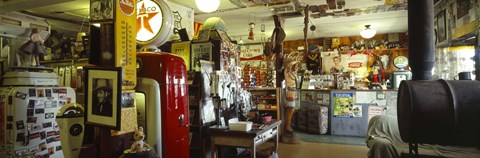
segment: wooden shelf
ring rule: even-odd
[[[256,109],[259,111],[275,111],[275,112],[279,109]]]
[[[394,48],[390,49],[369,49],[369,51],[379,52],[386,51],[405,51],[409,49],[407,48]],[[349,50],[345,51],[339,51],[340,53],[345,54],[352,52],[354,50]]]
[[[256,99],[263,100],[276,100],[278,98],[258,98]]]
[[[263,88],[247,88],[247,90],[252,91],[257,91],[272,90],[276,90],[276,88],[274,87],[269,87],[265,88],[261,87]]]
[[[82,58],[78,59],[72,59],[56,60],[44,61],[40,61],[40,64],[50,64],[63,63],[78,62],[83,62],[88,61],[88,58]]]

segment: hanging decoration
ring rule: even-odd
[[[250,40],[254,40],[254,34],[253,30],[255,25],[256,24],[252,22],[250,23],[249,24],[249,34],[248,39]]]
[[[253,41],[255,36],[253,30],[255,26],[255,22],[256,14],[254,13],[250,13],[249,18],[249,34],[248,39]]]

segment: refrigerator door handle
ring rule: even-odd
[[[24,146],[28,146],[30,142],[30,135],[31,125],[29,124],[28,126],[27,124],[26,133],[23,144]]]

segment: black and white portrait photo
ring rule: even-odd
[[[85,81],[85,101],[87,104],[87,108],[86,123],[104,127],[116,130],[120,130],[121,110],[121,104],[120,106],[122,95],[121,97],[122,89],[121,81],[122,67],[111,67],[107,68],[103,67],[84,67],[86,80]]]
[[[94,79],[93,80],[93,88],[94,86],[92,97],[93,104],[92,105],[92,114],[97,115],[112,117],[113,108],[112,99],[112,87],[111,82],[112,84],[112,79],[98,78]]]

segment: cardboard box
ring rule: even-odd
[[[229,125],[229,130],[234,131],[250,131],[252,128],[253,123],[248,121],[239,121],[237,122],[230,122]]]

